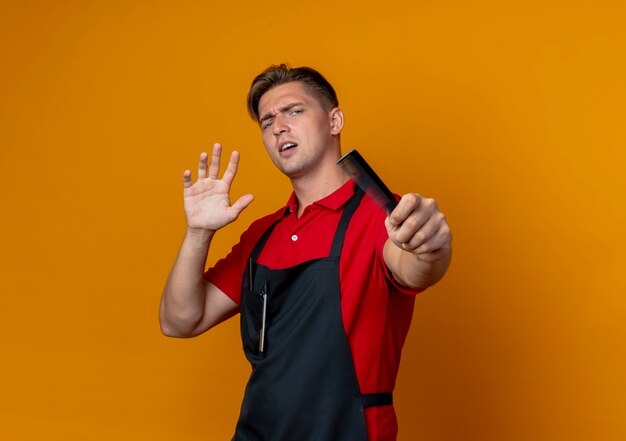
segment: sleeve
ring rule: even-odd
[[[205,271],[204,278],[213,284],[239,305],[241,301],[241,287],[242,279],[245,267],[245,262],[244,253],[242,249],[245,248],[244,243],[244,237],[246,233],[240,237],[240,242],[235,245],[227,256],[221,259],[212,267]]]

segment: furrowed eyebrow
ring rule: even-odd
[[[296,102],[294,103],[290,103],[279,109],[282,112],[286,112],[290,110],[294,107],[300,106],[304,104],[305,103],[300,102]]]
[[[263,123],[263,122],[272,118],[275,116],[275,113],[266,113],[259,121],[259,123]]]
[[[302,102],[296,102],[292,103],[289,103],[279,109],[280,112],[286,112],[293,108],[294,107],[304,105],[304,103]],[[267,120],[273,118],[276,114],[271,112],[266,114],[259,120],[259,123],[262,123]]]

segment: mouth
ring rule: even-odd
[[[284,142],[279,145],[279,151],[280,153],[285,152],[298,146],[298,144],[293,142]]]

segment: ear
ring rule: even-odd
[[[339,135],[343,129],[344,121],[344,116],[343,112],[340,108],[336,107],[329,112],[329,116],[331,129],[331,135]]]

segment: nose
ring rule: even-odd
[[[273,132],[275,135],[279,135],[283,133],[288,131],[288,126],[282,121],[282,117],[278,114],[275,118],[272,126]]]

